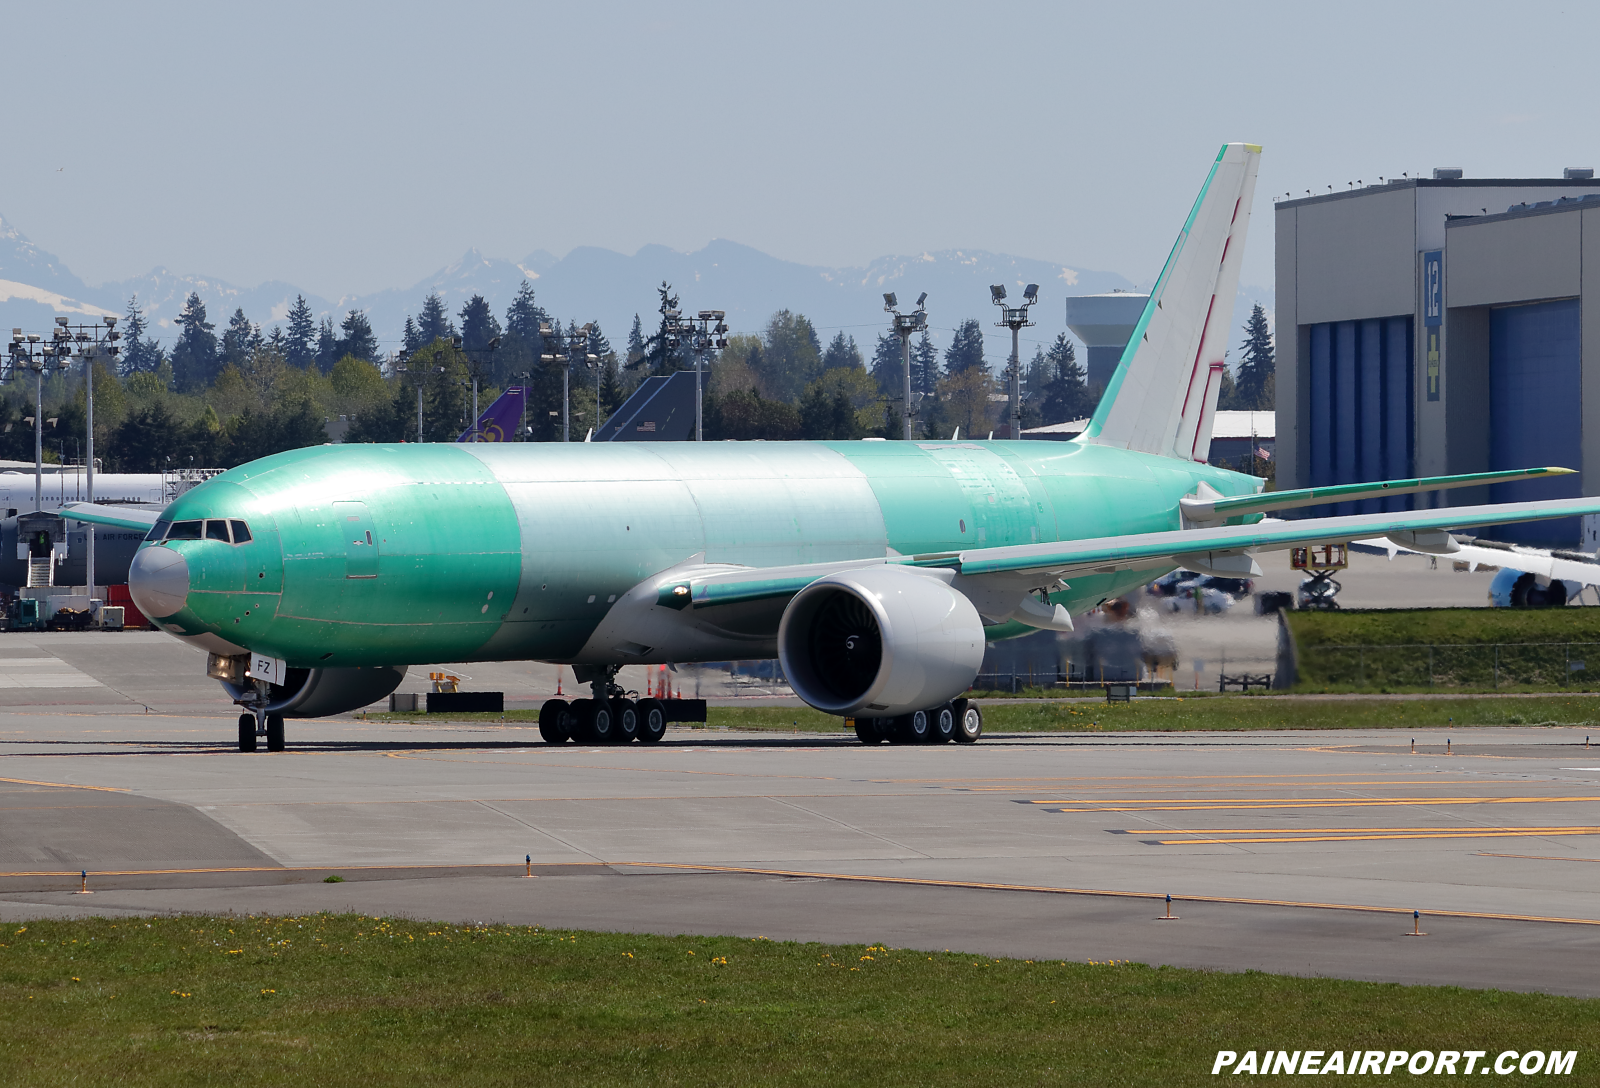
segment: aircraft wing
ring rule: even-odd
[[[792,595],[817,578],[851,568],[883,564],[952,569],[964,578],[1018,580],[1040,587],[1072,575],[1180,566],[1238,576],[1260,574],[1250,554],[1325,543],[1345,543],[1361,538],[1408,534],[1413,541],[1438,537],[1441,552],[1449,545],[1448,531],[1490,525],[1600,513],[1600,497],[1593,497],[1257,523],[907,556],[774,568],[683,569],[657,584],[657,604],[672,608],[699,607],[748,602]]]
[[[153,506],[141,507],[112,506],[95,503],[80,502],[63,505],[60,510],[61,516],[77,521],[126,529],[149,530],[159,518],[161,510]]]
[[[955,553],[951,564],[967,575],[1046,572],[1062,577],[1088,570],[1136,569],[1170,559],[1184,566],[1237,566],[1210,560],[1323,543],[1345,543],[1358,538],[1406,534],[1422,537],[1434,532],[1442,539],[1449,531],[1490,525],[1600,513],[1600,497],[1577,498],[1284,521],[1265,521],[1250,525],[1228,526],[987,549]]]

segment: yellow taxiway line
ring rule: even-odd
[[[1600,802],[1600,797],[1586,796],[1540,796],[1536,797],[1457,797],[1369,799],[1280,799],[1203,800],[1182,804],[1162,799],[1133,799],[1121,801],[1107,799],[1085,800],[1030,800],[1023,803],[1044,806],[1071,806],[1057,809],[1062,812],[1278,809],[1466,805]]]

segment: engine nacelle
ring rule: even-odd
[[[354,668],[288,668],[285,685],[271,684],[266,712],[289,718],[315,718],[346,712],[364,707],[391,694],[399,685],[407,673],[407,665]],[[235,700],[254,689],[224,680],[222,685]]]
[[[795,595],[784,612],[778,632],[778,652],[786,677],[794,690],[806,703],[826,713],[888,717],[934,707],[970,688],[984,657],[985,639],[982,622],[972,602],[949,585],[953,572],[883,565],[846,571],[819,578]]]

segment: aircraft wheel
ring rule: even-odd
[[[864,744],[875,745],[882,743],[887,738],[883,730],[880,726],[879,719],[871,718],[856,718],[854,728],[859,740]]]
[[[931,730],[930,713],[924,709],[900,717],[897,721],[897,742],[908,744],[923,744],[929,741]]]
[[[241,752],[254,752],[257,748],[256,725],[256,719],[254,714],[244,713],[239,716],[238,725],[238,747]]]
[[[270,714],[267,717],[267,751],[272,752],[283,752],[285,747],[285,724],[282,715]]]
[[[607,700],[584,700],[585,705],[583,718],[586,727],[585,732],[589,742],[599,745],[615,744],[618,731],[612,706]]]
[[[620,699],[612,703],[616,732],[615,744],[627,744],[637,739],[640,733],[640,717],[638,704],[632,700]]]
[[[579,744],[594,743],[594,739],[589,732],[589,714],[588,709],[592,700],[586,699],[573,699],[569,704],[567,712],[567,719],[570,724],[569,733],[572,740]]]
[[[956,706],[956,713],[957,726],[954,739],[959,743],[969,744],[974,743],[981,737],[983,729],[981,711],[975,706],[962,699]]]
[[[947,703],[931,712],[932,717],[931,742],[940,744],[954,741],[957,727],[957,717],[954,707]]]
[[[638,739],[642,744],[656,744],[663,738],[666,724],[665,717],[665,709],[659,701],[652,699],[646,699],[638,702],[638,714],[639,718]]]
[[[563,699],[548,699],[541,705],[539,716],[539,731],[544,742],[548,744],[563,744],[569,739],[571,732],[571,715],[567,701]]]

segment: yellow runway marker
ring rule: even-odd
[[[1163,799],[1144,799],[1121,801],[1032,800],[1024,803],[1043,806],[1071,806],[1057,809],[1062,812],[1135,811],[1208,811],[1221,810],[1377,807],[1600,802],[1600,797],[1584,796],[1542,796],[1538,797],[1452,797],[1430,798],[1355,799],[1255,799],[1200,801],[1185,804]]]
[[[50,787],[68,789],[80,789],[104,792],[132,792],[125,789],[64,783],[28,780],[9,778],[0,778],[0,782]]]
[[[1550,837],[1580,835],[1600,835],[1600,827],[1573,827],[1568,828],[1508,829],[1490,829],[1469,831],[1439,830],[1404,832],[1377,831],[1343,834],[1281,834],[1275,837],[1210,837],[1187,839],[1162,839],[1148,840],[1157,845],[1269,844],[1430,839],[1471,839],[1487,837]],[[1154,831],[1153,834],[1171,834],[1165,831]]]
[[[1481,779],[1430,779],[1338,781],[1328,780],[1321,782],[1296,783],[1297,787],[1307,789],[1343,789],[1356,787],[1433,786],[1474,786],[1483,784]],[[1245,791],[1255,789],[1278,789],[1282,787],[1282,781],[1259,785],[1216,785],[1196,786],[1185,783],[1163,786],[1152,780],[1140,788],[1151,790],[1182,790],[1196,792],[1209,792],[1227,790]],[[1027,787],[982,786],[969,788],[948,787],[954,791],[977,793],[1001,792],[1006,793],[1028,792]],[[1126,788],[1123,783],[1111,785],[1092,785],[1076,787],[1083,791]]]

